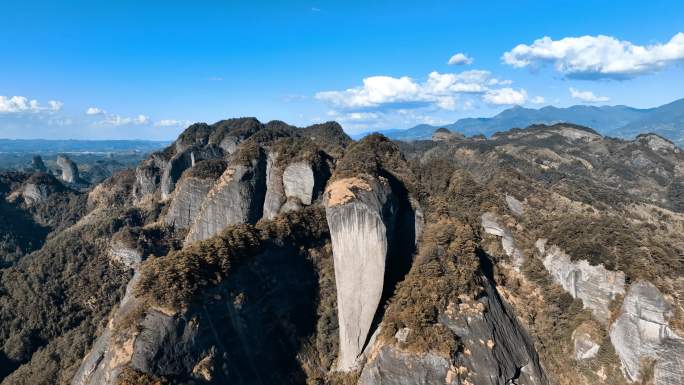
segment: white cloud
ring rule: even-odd
[[[544,97],[540,96],[535,96],[529,101],[533,104],[535,104],[540,105],[545,103],[546,102]]]
[[[456,53],[449,59],[448,64],[449,65],[469,65],[473,63],[474,59],[470,57],[463,53]]]
[[[106,113],[106,111],[97,107],[90,107],[86,110],[86,114],[89,115],[102,115]]]
[[[570,77],[601,78],[628,78],[656,71],[670,64],[680,61],[684,61],[684,33],[680,32],[673,36],[670,41],[664,44],[657,44],[644,46],[636,45],[628,41],[620,41],[614,37],[602,35],[594,36],[568,37],[558,40],[553,40],[548,36],[534,41],[531,45],[520,44],[502,56],[503,62],[518,68],[540,65],[546,63],[552,63],[557,71]]]
[[[569,90],[571,94],[572,98],[577,99],[585,103],[593,103],[606,102],[610,101],[610,98],[606,96],[596,96],[593,92],[589,91],[581,91],[571,87]]]
[[[63,102],[51,100],[47,102],[47,106],[43,106],[36,100],[30,100],[23,96],[15,96],[9,97],[0,95],[0,113],[25,113],[48,112],[55,112],[60,111],[63,106]]]
[[[174,119],[164,119],[157,121],[154,125],[158,127],[171,127],[186,126],[191,125],[189,121],[178,120]]]
[[[489,104],[498,105],[519,105],[524,104],[527,100],[527,93],[525,89],[515,90],[511,88],[503,88],[487,91],[483,96],[483,100]]]
[[[494,79],[489,71],[477,70],[472,70],[459,73],[445,73],[431,72],[423,83],[419,83],[407,76],[398,78],[387,76],[374,76],[363,79],[363,85],[341,91],[330,91],[320,92],[315,95],[317,99],[328,103],[337,108],[350,110],[389,109],[402,109],[431,107],[446,110],[455,110],[459,94],[481,94],[489,91],[491,85],[510,84],[510,81]]]
[[[138,125],[140,126],[149,124],[150,122],[149,117],[141,114],[135,117],[125,117],[120,115],[114,114],[107,114],[103,120],[98,121],[93,124],[95,126],[117,126]]]

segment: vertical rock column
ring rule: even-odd
[[[386,181],[367,176],[336,180],[326,189],[324,201],[332,242],[336,283],[340,342],[340,348],[337,366],[338,370],[345,371],[353,369],[366,341],[383,292],[385,268],[389,239],[395,217],[396,205],[390,188]]]

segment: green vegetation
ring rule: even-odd
[[[145,262],[141,268],[141,278],[136,288],[136,294],[149,300],[152,304],[166,308],[179,309],[187,306],[202,288],[216,285],[228,276],[233,269],[245,259],[253,257],[270,245],[296,244],[300,245],[318,241],[327,236],[328,231],[324,211],[316,206],[297,212],[293,212],[270,221],[263,221],[254,226],[247,224],[231,226],[227,228],[219,235],[204,241],[197,242],[179,251],[172,251],[165,257],[151,258]]]

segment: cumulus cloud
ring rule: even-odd
[[[158,127],[171,127],[186,126],[191,125],[189,121],[178,120],[174,119],[164,119],[157,121],[154,125]]]
[[[49,112],[55,112],[60,111],[63,106],[63,102],[51,100],[47,102],[47,106],[43,106],[36,100],[30,100],[23,96],[15,96],[9,97],[0,95],[0,113],[26,113]]]
[[[457,103],[458,94],[481,94],[490,90],[490,85],[511,84],[507,81],[493,78],[489,71],[477,70],[472,70],[459,73],[444,73],[434,72],[430,73],[425,81],[420,83],[409,77],[374,76],[363,79],[363,85],[361,86],[340,91],[330,91],[320,92],[315,95],[316,99],[326,102],[337,108],[349,110],[390,109],[403,109],[431,107],[447,110],[455,110]]]
[[[511,88],[503,88],[487,91],[483,96],[483,100],[488,103],[494,105],[519,105],[524,104],[527,100],[527,93],[525,89],[516,90]]]
[[[642,46],[628,41],[621,41],[611,36],[600,35],[595,36],[568,37],[558,40],[553,40],[549,37],[544,37],[535,41],[530,45],[521,44],[504,54],[502,58],[505,63],[517,68],[538,66],[548,63],[553,64],[557,71],[569,77],[582,78],[603,78],[624,79],[657,71],[672,63],[684,61],[684,33],[680,32],[673,36],[668,43]]]
[[[90,107],[86,110],[86,114],[89,115],[102,115],[106,113],[106,111],[97,107]]]
[[[569,89],[572,98],[577,99],[585,103],[593,103],[606,102],[610,101],[610,98],[606,96],[596,96],[593,92],[589,91],[581,91],[571,87]]]
[[[473,63],[474,59],[470,57],[463,53],[456,53],[449,59],[448,64],[449,65],[469,65]]]

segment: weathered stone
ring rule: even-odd
[[[189,242],[206,239],[218,233],[226,227],[230,225],[242,223],[256,223],[262,216],[266,184],[266,178],[265,174],[266,162],[262,154],[248,165],[240,164],[229,166],[211,189],[201,206],[199,213],[193,222],[185,242]]]
[[[201,206],[208,193],[215,183],[215,180],[211,178],[207,179],[192,177],[184,177],[179,182],[175,190],[169,209],[165,218],[166,223],[179,228],[188,228],[193,222],[200,212]]]
[[[109,251],[109,255],[112,260],[122,264],[128,268],[136,268],[141,263],[142,259],[142,253],[135,249],[127,246],[120,242],[114,241],[110,246]]]
[[[77,183],[79,180],[79,174],[78,169],[76,163],[69,159],[66,155],[60,154],[57,158],[56,163],[61,169],[62,173],[61,178],[64,182],[69,183]]]
[[[164,166],[167,162],[160,153],[154,153],[137,167],[135,171],[136,181],[133,190],[133,195],[137,201],[142,201],[153,194],[154,194],[160,182]]]
[[[515,215],[519,217],[523,216],[524,212],[524,207],[521,201],[510,195],[506,194],[505,199],[508,207],[511,212]]]
[[[588,333],[577,330],[574,330],[572,336],[572,342],[573,340],[575,359],[578,360],[585,360],[593,358],[597,355],[600,347],[600,345],[594,341]]]
[[[277,167],[278,153],[272,152],[268,154],[266,170],[266,190],[263,211],[263,217],[266,219],[272,219],[276,217],[280,211],[281,207],[286,199],[282,179],[282,170]]]
[[[372,321],[380,303],[384,283],[385,267],[389,241],[388,236],[391,232],[396,206],[391,189],[387,182],[368,176],[337,180],[326,189],[325,196],[326,215],[331,234],[336,280],[340,343],[339,356],[337,366],[338,370],[346,371],[354,368],[367,340]]]
[[[609,304],[618,295],[624,294],[625,278],[624,273],[620,271],[609,271],[602,265],[592,266],[585,260],[572,261],[570,257],[556,246],[547,247],[544,242],[537,241],[537,246],[540,252],[544,254],[543,264],[556,282],[560,284],[572,297],[581,299],[585,308],[590,309],[597,320],[606,323],[610,317]]]
[[[32,158],[32,164],[31,166],[32,170],[39,172],[47,172],[47,169],[40,155],[34,155]]]
[[[180,178],[183,172],[187,169],[192,167],[194,163],[203,160],[222,158],[223,154],[222,150],[215,146],[206,146],[204,147],[192,147],[176,154],[164,167],[160,186],[162,199],[168,199],[171,193],[174,191],[176,183]]]
[[[433,141],[445,141],[461,139],[465,139],[464,135],[460,133],[450,131],[445,128],[439,128],[433,133],[431,137]]]
[[[460,384],[456,376],[447,381],[450,364],[448,360],[438,355],[431,353],[419,355],[399,350],[390,346],[383,346],[372,361],[365,366],[359,380],[358,385],[430,385],[435,384],[456,385]]]
[[[504,302],[487,279],[483,278],[486,289],[484,294],[470,303],[463,303],[458,307],[452,303],[443,314],[438,317],[439,323],[450,329],[460,338],[463,348],[453,359],[429,352],[402,351],[384,341],[377,341],[360,376],[359,385],[465,384],[488,385],[546,385],[548,381],[542,368],[532,340],[517,319],[511,308]],[[397,334],[396,339],[405,338],[401,329]]]
[[[524,256],[521,250],[517,248],[511,232],[504,225],[499,224],[499,220],[494,213],[484,213],[481,218],[481,224],[485,232],[485,233],[494,235],[502,238],[501,241],[501,246],[506,254],[511,260],[512,265],[517,272],[518,272],[524,261]]]
[[[648,359],[655,360],[654,375],[654,385],[676,385],[684,383],[684,339],[673,331],[668,324],[668,320],[672,315],[672,308],[663,295],[654,285],[646,281],[640,281],[631,285],[627,294],[624,299],[620,314],[610,329],[610,339],[622,363],[622,369],[626,379],[633,383],[641,379],[642,362]]]
[[[291,198],[298,198],[301,203],[305,205],[311,205],[313,198],[315,179],[313,169],[308,163],[302,162],[297,162],[291,164],[286,167],[283,173],[283,184],[286,197]]]

